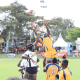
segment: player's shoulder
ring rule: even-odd
[[[29,54],[31,52],[28,50],[23,54]]]
[[[30,52],[31,55],[34,55],[35,54],[36,56],[35,52]]]
[[[60,68],[60,66],[56,64],[48,64],[48,66],[55,66],[59,68]]]
[[[50,67],[51,64],[52,66],[51,62],[50,64],[46,64],[46,68],[45,66],[46,70]]]
[[[34,53],[36,52],[31,52],[29,55],[32,57],[36,57],[38,56]]]
[[[46,64],[46,67],[50,67],[48,66],[52,65],[51,62],[50,64]]]

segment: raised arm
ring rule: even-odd
[[[31,59],[31,58],[26,56],[22,56],[23,59]]]
[[[46,20],[43,20],[43,23],[46,27],[48,35],[51,35],[46,23]]]
[[[37,47],[37,43],[38,43],[40,37],[38,32],[37,37],[35,43],[35,47]]]
[[[33,31],[34,31],[36,36],[37,36],[37,32],[35,31],[33,23],[31,23],[31,25],[33,29]]]

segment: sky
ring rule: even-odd
[[[36,16],[44,16],[45,19],[51,19],[55,17],[60,17],[64,19],[72,19],[74,21],[74,25],[77,27],[80,27],[80,0],[44,0],[45,3],[40,3],[41,0],[1,0],[0,2],[0,6],[7,6],[11,4],[9,3],[12,3],[16,1],[17,1],[21,4],[22,4],[28,8],[28,11],[33,10],[34,10]],[[41,8],[41,6],[47,6],[47,8]]]

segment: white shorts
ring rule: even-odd
[[[46,58],[46,62],[49,61],[51,61],[51,63],[53,58]]]

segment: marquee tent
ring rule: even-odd
[[[56,47],[67,47],[68,45],[64,40],[61,35],[61,33],[60,33],[58,38],[56,42],[53,44],[55,48]]]

